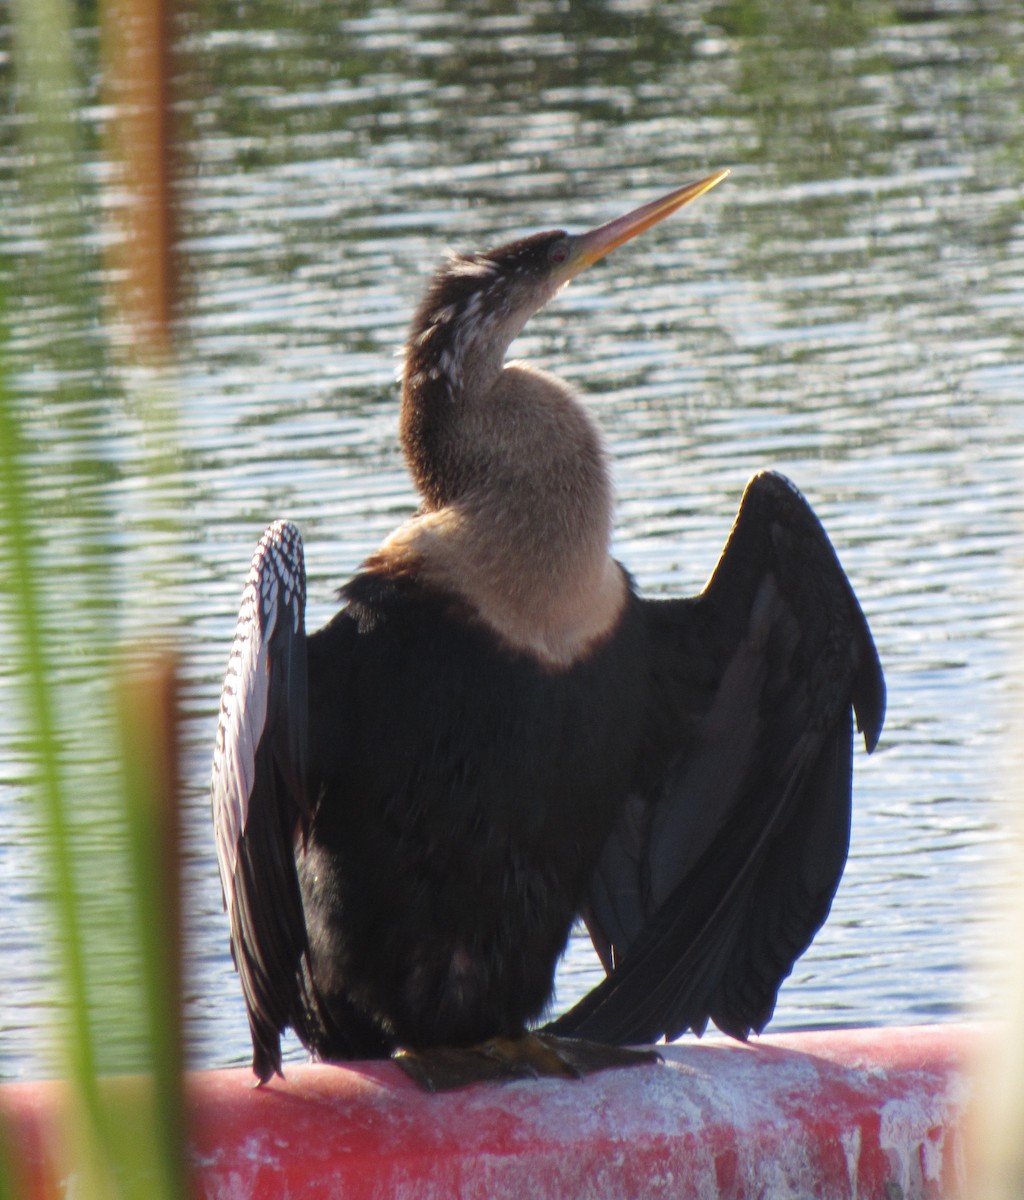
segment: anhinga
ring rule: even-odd
[[[406,342],[400,431],[407,462],[423,503],[339,592],[345,605],[323,629],[305,635],[302,541],[291,523],[273,523],[252,558],[221,703],[212,792],[220,872],[260,1081],[281,1070],[280,1033],[290,1025],[314,1055],[329,1060],[418,1052],[428,1086],[447,1083],[448,1049],[486,1044],[480,1073],[543,1069],[554,1047],[554,1070],[605,1064],[601,1046],[650,1042],[713,1023],[739,1039],[767,1024],[781,984],[826,917],[846,860],[851,810],[852,707],[870,752],[883,724],[885,686],[869,628],[823,528],[793,485],[769,472],[750,481],[712,579],[694,599],[645,600],[610,552],[613,501],[606,454],[595,424],[566,384],[522,362],[504,362],[507,349],[529,318],[586,266],[720,182],[723,170],[585,234],[543,232],[483,253],[451,256],[432,279]],[[543,1015],[571,926],[584,918],[608,976],[538,1038],[525,1032]],[[563,1047],[579,1037],[596,1058]]]

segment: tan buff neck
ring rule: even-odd
[[[548,667],[564,670],[583,657],[615,627],[625,604],[629,588],[622,568],[606,553],[601,560],[567,571],[553,564],[543,580],[538,571],[517,570],[511,562],[505,571],[488,553],[481,554],[480,531],[473,520],[455,506],[416,516],[398,529],[366,564],[369,569],[411,575],[462,599],[507,648],[529,654]]]
[[[370,569],[414,575],[459,597],[511,649],[528,653],[547,666],[561,670],[581,658],[616,626],[628,596],[626,576],[610,555],[612,496],[606,460],[597,428],[566,386],[543,373],[516,363],[507,365],[473,413],[464,413],[466,445],[476,447],[484,462],[480,482],[448,505],[424,511],[398,529],[367,564]]]

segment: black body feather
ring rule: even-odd
[[[645,656],[639,610],[632,607],[608,642],[571,670],[555,675],[527,656],[504,650],[451,599],[407,581],[363,575],[346,588],[347,607],[310,641],[310,786],[316,808],[306,848],[299,851],[299,872],[306,904],[317,1006],[331,1012],[338,996],[353,997],[393,1044],[415,1047],[473,1042],[496,1033],[515,1035],[542,1012],[549,998],[554,968],[589,887],[593,867],[628,784],[639,730]],[[317,1049],[329,1058],[336,1052],[329,1041]]]

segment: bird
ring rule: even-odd
[[[269,525],[250,563],[221,699],[210,790],[220,877],[260,1085],[282,1073],[281,1035],[289,1026],[320,1061],[391,1057],[430,1090],[504,1076],[583,1073],[635,1061],[630,1048],[715,1026],[740,1040],[766,1027],[783,982],[826,918],[846,862],[850,837],[854,720],[870,753],[884,724],[885,680],[868,622],[823,527],[795,485],[769,469],[749,480],[720,558],[702,592],[692,597],[645,597],[611,551],[614,511],[608,449],[583,397],[554,375],[507,355],[525,323],[581,271],[722,182],[724,169],[581,234],[545,230],[482,252],[448,253],[414,313],[404,351],[398,434],[420,505],[339,590],[340,609],[320,630],[306,634],[303,539],[289,520]],[[584,922],[607,975],[581,1002],[547,1024],[557,964],[578,921]]]

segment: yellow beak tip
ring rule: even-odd
[[[566,278],[570,278],[607,255],[613,250],[712,189],[732,172],[728,168],[722,168],[711,175],[677,189],[626,214],[577,237],[576,253],[571,257]]]

